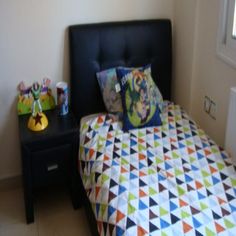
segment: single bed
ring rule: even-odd
[[[122,131],[120,123],[113,120],[108,114],[100,114],[83,122],[80,129],[81,133],[80,144],[79,169],[82,181],[89,204],[90,222],[96,221],[96,225],[92,227],[93,235],[225,235],[236,235],[236,176],[235,169],[226,153],[212,141],[180,107],[172,102],[166,101],[162,110],[162,126],[137,129],[127,132]],[[171,43],[171,22],[167,20],[146,20],[137,21],[95,24],[71,26],[69,29],[70,39],[71,87],[71,105],[79,123],[84,116],[100,112],[105,112],[103,101],[96,78],[96,73],[105,69],[119,66],[136,67],[151,64],[152,76],[160,90],[165,100],[171,100],[172,54]]]

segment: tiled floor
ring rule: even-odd
[[[75,236],[91,236],[88,224],[84,209],[73,210],[69,195],[64,191],[54,193],[52,192],[40,195],[35,207],[35,223],[27,225],[25,219],[25,215],[23,197],[23,189],[19,187],[15,189],[8,189],[0,190],[0,236]]]

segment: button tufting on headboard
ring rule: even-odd
[[[119,66],[136,67],[152,64],[152,75],[156,83],[160,89],[165,99],[170,99],[171,89],[172,60],[171,37],[171,22],[168,20],[145,20],[141,21],[117,22],[69,26],[70,56],[71,80],[71,106],[78,120],[85,115],[105,111],[105,107],[102,98],[96,77],[96,72],[106,69]]]

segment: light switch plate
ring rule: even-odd
[[[204,101],[204,111],[209,114],[210,113],[211,103],[211,99],[207,96],[205,96]]]
[[[211,101],[210,108],[210,113],[209,114],[211,117],[212,118],[216,120],[216,114],[217,110],[216,103],[213,101]]]

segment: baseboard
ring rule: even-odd
[[[17,188],[22,187],[22,176],[20,175],[12,177],[1,179],[0,180],[0,191],[5,191],[5,190]]]

